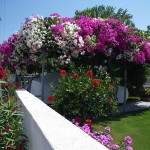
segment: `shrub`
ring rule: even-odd
[[[144,65],[138,64],[128,63],[127,66],[127,84],[129,91],[130,95],[133,96],[139,96],[140,94],[143,90],[143,86],[146,81],[147,72],[146,71],[146,64]]]
[[[150,88],[145,88],[143,92],[141,93],[141,97],[150,98]]]
[[[0,146],[1,150],[25,150],[27,149],[27,145],[28,139],[23,133],[24,130],[22,126],[22,117],[21,119],[22,114],[20,111],[20,107],[21,106],[17,105],[15,95],[15,89],[18,87],[14,84],[11,84],[7,83],[4,81],[0,81],[0,84],[2,84],[2,88],[0,88],[0,91],[2,91],[2,95],[0,97]],[[1,79],[7,76],[6,75],[0,78]]]
[[[77,69],[73,68],[72,67],[71,72],[67,73],[66,72],[65,70],[61,70],[60,73],[61,76],[60,81],[60,86],[56,87],[52,84],[53,93],[54,99],[52,103],[52,107],[62,115],[69,119],[73,118],[77,116],[82,118],[85,119],[85,118],[96,119],[113,115],[116,111],[116,105],[117,107],[116,98],[116,87],[115,89],[116,84],[113,84],[110,77],[105,68],[101,69],[101,71],[97,70],[93,71],[89,68],[88,69],[81,67]]]

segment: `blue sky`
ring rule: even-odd
[[[24,23],[26,17],[30,17],[30,16],[35,14],[36,15],[38,14],[42,16],[46,17],[55,12],[59,14],[64,17],[73,17],[76,10],[82,10],[88,7],[89,8],[98,5],[103,5],[107,6],[107,5],[115,7],[118,9],[120,8],[127,9],[129,13],[133,15],[133,20],[135,24],[139,29],[146,30],[147,25],[150,25],[150,0],[0,0],[0,16],[2,19],[0,22],[0,43],[4,42],[3,41],[8,39],[8,37],[19,29],[22,23]]]

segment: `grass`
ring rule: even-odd
[[[128,101],[134,100],[139,101],[140,99],[140,97],[138,96],[130,96],[129,98],[128,96]]]
[[[112,120],[108,120],[96,123],[92,125],[92,128],[94,128],[94,130],[101,131],[99,130],[103,131],[105,126],[110,126],[111,128],[111,133],[114,139],[114,142],[112,143],[118,143],[123,140],[125,136],[131,136],[133,140],[132,146],[134,150],[150,150],[150,109],[146,109],[148,110],[132,112],[124,114],[119,115],[119,116]]]

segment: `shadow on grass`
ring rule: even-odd
[[[150,111],[150,108],[145,108],[147,109],[137,110],[136,110],[128,112],[119,112],[114,115],[111,117],[107,118],[103,118],[95,120],[93,120],[94,125],[95,124],[99,124],[99,122],[102,126],[103,124],[106,125],[108,123],[112,124],[111,123],[111,121],[119,121],[123,118],[126,118],[130,116],[140,116],[144,114],[145,112]]]

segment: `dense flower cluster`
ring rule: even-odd
[[[45,41],[46,29],[44,22],[44,18],[41,16],[31,16],[29,20],[29,18],[27,18],[25,23],[21,29],[19,35],[25,38],[25,42],[30,49],[31,54],[32,53],[35,53],[40,50],[42,46],[44,41]],[[20,35],[21,34],[23,35]]]
[[[12,71],[13,68],[11,64],[11,57],[10,57],[13,51],[13,47],[10,41],[4,41],[0,46],[0,55],[1,53],[0,58],[0,62],[1,66],[5,67],[8,66],[9,66]]]
[[[41,48],[43,44],[43,41],[45,41],[46,29],[46,28],[44,25],[44,18],[39,16],[31,16],[31,17],[26,19],[26,21],[17,33],[17,38],[15,42],[13,43],[14,47],[14,50],[12,54],[12,59],[11,59],[13,63],[15,68],[18,72],[18,73],[22,70],[26,70],[26,66],[30,65],[35,66],[38,60],[38,54],[36,54],[40,51],[41,53]]]
[[[105,131],[104,132],[100,131],[99,132],[95,131],[92,131],[90,127],[92,122],[90,119],[87,119],[85,122],[85,124],[80,126],[81,122],[81,118],[74,118],[76,119],[72,119],[72,123],[74,124],[90,136],[105,146],[111,150],[118,150],[116,149],[120,150],[118,149],[127,150],[132,150],[134,149],[130,146],[132,142],[132,138],[130,136],[126,136],[124,139],[124,142],[120,144],[111,144],[111,141],[113,141],[113,139],[110,133],[110,128],[109,126],[105,127]]]
[[[16,70],[22,69],[21,66],[26,66],[31,64],[36,65],[39,57],[38,52],[42,52],[43,46],[46,51],[47,49],[47,57],[55,57],[55,62],[61,66],[65,66],[69,64],[74,60],[81,59],[86,56],[89,57],[93,57],[98,54],[102,54],[106,57],[112,59],[121,59],[133,62],[142,64],[150,60],[150,41],[144,39],[138,35],[136,33],[134,28],[128,27],[118,20],[109,18],[104,19],[98,18],[93,18],[85,16],[81,16],[76,20],[66,17],[64,18],[54,12],[50,17],[44,18],[40,16],[32,16],[26,19],[26,21],[20,29],[13,38],[13,41],[10,37],[7,42],[6,40],[0,47],[0,52],[5,53],[8,58],[12,52],[13,64]],[[55,47],[55,50],[52,49]]]
[[[53,19],[57,20],[57,23],[52,25],[51,28],[52,34],[56,43],[56,44],[60,50],[60,55],[57,59],[57,61],[56,61],[59,65],[64,66],[69,64],[71,60],[71,58],[76,58],[80,55],[84,55],[84,51],[82,49],[84,45],[84,42],[82,37],[79,33],[81,32],[81,28],[76,24],[76,21],[70,18],[62,18],[57,14],[53,14],[52,17]]]

